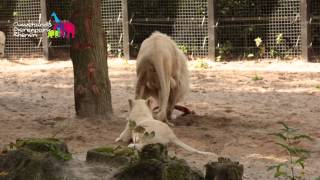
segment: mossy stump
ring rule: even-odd
[[[218,162],[211,162],[206,165],[206,175],[205,179],[208,180],[242,180],[243,175],[244,171],[243,165],[239,164],[239,162],[233,162],[229,159],[220,157],[219,159],[218,157]]]
[[[99,163],[104,163],[113,166],[117,167],[124,166],[128,164],[132,161],[137,158],[133,149],[126,147],[119,146],[115,147],[102,147],[91,150],[88,151],[86,157],[86,161],[90,163],[98,162]]]
[[[20,140],[17,140],[15,145],[16,149],[14,150],[10,150],[6,152],[0,153],[0,171],[1,173],[0,180],[33,180],[37,179],[46,180],[63,180],[63,169],[62,169],[64,161],[71,159],[71,154],[68,152],[66,144],[59,140],[55,139],[24,139]]]
[[[71,159],[72,157],[73,156],[69,153],[67,145],[62,141],[58,139],[52,138],[31,138],[27,139],[20,139],[16,140],[16,145],[17,149],[21,149],[25,148],[36,152],[45,153],[50,153],[58,159],[66,161]]]
[[[168,156],[167,147],[160,144],[153,144],[145,146],[139,154],[139,159],[125,167],[124,169],[115,176],[115,179],[122,180],[205,180],[201,172],[193,170],[187,165],[186,161],[175,158],[169,158]]]
[[[153,159],[162,160],[167,160],[168,158],[168,152],[167,147],[161,144],[149,144],[151,145],[146,145],[139,154],[139,158],[143,160]]]

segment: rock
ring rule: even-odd
[[[186,162],[186,161],[175,158],[169,158],[168,155],[167,148],[160,144],[155,144],[153,145],[149,145],[145,146],[139,154],[139,159],[132,163],[127,165],[122,171],[115,175],[115,179],[122,180],[205,180],[201,172],[191,169]]]
[[[244,169],[243,165],[242,165],[237,162],[233,162],[229,159],[219,157],[218,162],[211,162],[206,165],[206,175],[205,179],[208,180],[242,180]]]
[[[15,150],[10,150],[5,153],[0,154],[0,171],[3,174],[0,176],[0,180],[60,180],[64,180],[63,171],[62,167],[65,161],[71,159],[71,154],[68,153],[67,146],[62,142],[56,139],[25,139],[21,140],[17,140],[15,145],[17,149]]]

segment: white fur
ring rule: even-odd
[[[141,127],[145,128],[145,132],[152,133],[153,131],[155,135],[154,137],[146,138],[143,133],[135,132],[134,130],[130,130],[129,125],[129,121],[127,124],[125,130],[121,134],[116,140],[116,142],[124,140],[124,141],[128,141],[131,137],[133,139],[133,143],[128,145],[130,147],[134,147],[140,150],[146,145],[159,143],[165,145],[172,143],[177,145],[189,151],[201,154],[212,155],[216,156],[216,154],[209,152],[200,151],[191,147],[187,145],[177,138],[174,133],[166,123],[156,120],[152,117],[152,113],[150,107],[149,108],[150,103],[150,99],[144,100],[138,99],[140,100],[130,100],[130,104],[131,110],[127,120],[136,122],[136,127],[140,126]]]
[[[150,37],[143,41],[138,54],[136,70],[137,72],[137,78],[136,91],[135,95],[136,99],[145,99],[151,96],[156,99],[160,109],[159,113],[156,115],[156,119],[166,122],[170,117],[175,105],[184,98],[189,90],[189,75],[187,65],[187,58],[172,39],[168,36],[159,32],[155,32]]]
[[[0,57],[4,57],[4,51],[6,38],[4,32],[0,31]]]

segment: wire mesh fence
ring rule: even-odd
[[[217,0],[217,21],[216,25],[217,33],[217,55],[221,58],[242,58],[246,59],[251,57],[268,58],[297,56],[301,54],[301,46],[300,42],[301,38],[300,3],[300,0],[259,0],[261,1],[249,0],[233,1]]]
[[[311,33],[311,57],[312,61],[320,62],[320,1],[318,0],[311,0],[311,6],[310,4],[311,10],[310,15]]]
[[[159,31],[170,35],[177,43],[183,51],[191,56],[206,56],[208,52],[208,31],[207,0],[186,0],[182,1],[162,0],[130,0],[128,3],[129,30],[130,48],[130,53],[132,57],[136,56],[140,45],[144,39],[148,37],[153,31]]]
[[[31,37],[22,37],[18,37],[14,36],[14,27],[18,25],[14,22],[18,22],[21,24],[32,23],[36,23],[40,22],[40,18],[41,18],[40,14],[41,12],[40,1],[28,0],[19,1],[7,0],[1,0],[0,5],[0,31],[3,31],[5,33],[6,37],[5,53],[7,57],[11,58],[26,57],[31,57],[35,58],[38,57],[42,57],[42,52],[43,52],[41,40],[42,38],[41,34],[37,33]],[[22,36],[23,32],[20,32],[20,35]]]
[[[102,0],[102,25],[104,30],[107,43],[107,48],[109,56],[122,56],[123,54],[123,40],[122,11],[122,1],[120,0]]]
[[[299,57],[302,53],[301,0],[215,0],[215,7],[216,55],[217,59],[279,58],[288,58]],[[209,0],[128,0],[128,31],[131,57],[135,57],[143,40],[155,31],[163,32],[171,36],[189,57],[208,57],[208,40],[210,35],[208,29],[209,16],[207,12]],[[7,37],[5,55],[13,57],[37,57],[42,56],[42,49],[41,36],[30,38],[13,37],[13,23],[17,21],[22,22],[39,22],[41,10],[40,0],[0,0],[0,30],[5,32]],[[102,0],[101,10],[102,14],[102,24],[107,42],[106,47],[110,56],[122,56],[124,52],[124,40],[123,13],[122,0]],[[309,0],[310,14],[310,57],[319,61],[320,51],[320,0]],[[71,0],[46,0],[47,19],[52,20],[50,15],[53,11],[57,13],[61,19],[70,19],[71,9]],[[66,39],[49,39],[49,52],[50,56],[65,54],[68,56],[70,44]]]

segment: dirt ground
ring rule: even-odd
[[[320,173],[320,64],[309,64],[297,61],[293,62],[278,62],[264,61],[259,63],[253,62],[209,63],[209,69],[197,69],[195,63],[189,63],[191,73],[191,92],[182,104],[194,110],[197,114],[176,118],[174,130],[178,137],[188,144],[201,150],[214,152],[220,155],[230,157],[234,160],[240,161],[245,167],[245,179],[256,180],[273,179],[272,172],[266,172],[267,166],[283,161],[287,158],[284,151],[273,143],[275,138],[267,134],[277,131],[280,127],[277,122],[284,121],[290,126],[298,128],[316,138],[315,142],[301,145],[314,151],[311,159],[307,161],[306,169],[307,179],[314,180]],[[121,60],[109,60],[109,70],[112,86],[112,94],[114,117],[111,121],[104,121],[92,119],[79,119],[75,117],[73,91],[73,76],[72,63],[68,61],[57,61],[51,62],[40,60],[0,61],[0,148],[18,138],[33,137],[55,137],[63,139],[68,143],[71,152],[79,156],[94,147],[111,144],[125,126],[125,118],[128,112],[128,98],[132,98],[134,94],[135,66],[134,61],[127,63]],[[180,148],[172,147],[169,151],[174,155],[185,158],[191,164],[199,168],[210,160],[215,160],[214,158],[201,155],[191,154]],[[264,79],[257,81],[251,80],[256,74]]]

